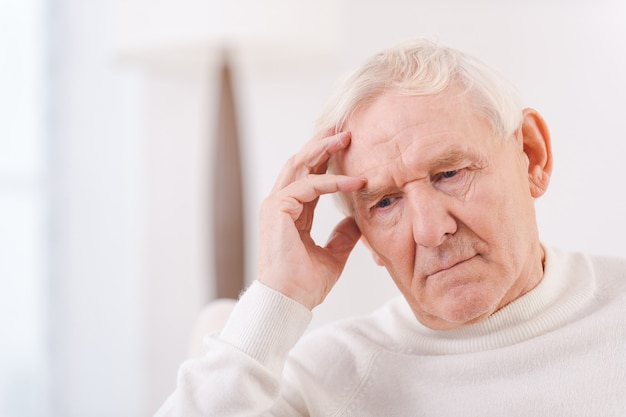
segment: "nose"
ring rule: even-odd
[[[414,239],[417,244],[424,247],[436,247],[442,244],[448,236],[453,235],[457,230],[458,226],[457,221],[450,211],[449,197],[434,189],[425,189],[423,190],[415,190],[409,193],[408,197],[410,206],[410,213]]]

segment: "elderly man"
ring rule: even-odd
[[[552,168],[550,137],[545,122],[535,110],[522,108],[513,88],[482,63],[462,53],[423,40],[396,47],[375,56],[347,81],[320,119],[318,135],[287,163],[261,210],[261,234],[258,279],[241,298],[221,334],[208,337],[206,356],[182,364],[177,389],[157,414],[164,416],[434,416],[474,415],[479,416],[624,416],[626,407],[626,261],[564,252],[540,244],[533,202],[547,190]],[[314,307],[321,304],[339,276],[352,249],[359,239],[370,249],[375,261],[386,268],[402,294],[368,316],[333,324],[302,338]],[[347,215],[322,248],[309,237],[317,198],[336,192]]]

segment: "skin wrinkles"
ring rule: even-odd
[[[473,183],[471,179],[476,173],[476,171],[483,169],[488,165],[486,158],[468,149],[464,150],[454,148],[448,150],[433,161],[431,161],[427,170],[430,173],[438,173],[449,170],[465,170],[458,175],[462,178],[455,181],[463,181],[464,187],[458,187],[456,194],[457,198],[461,198],[469,192],[470,187]],[[408,184],[402,184],[390,186],[372,187],[369,183],[366,186],[354,193],[353,196],[354,205],[362,211],[370,207],[374,203],[378,201],[384,196],[397,193]],[[433,181],[426,172],[422,177],[414,178],[408,182]],[[402,163],[406,171],[410,173],[410,168],[404,163]],[[359,174],[362,177],[367,177],[367,172]],[[402,156],[399,154],[398,159],[402,161]],[[377,168],[382,166],[384,164],[380,164]]]
[[[466,100],[450,93],[433,96],[401,97],[388,93],[354,115],[345,123],[353,138],[350,147],[336,155],[339,172],[368,180],[363,188],[352,193],[355,220],[376,262],[387,269],[420,322],[433,329],[451,329],[481,320],[534,287],[542,276],[540,260],[542,256],[534,218],[534,202],[529,183],[529,163],[520,132],[509,140],[495,137],[490,125],[482,116],[472,113]]]

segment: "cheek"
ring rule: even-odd
[[[363,237],[367,240],[370,250],[371,250],[382,259],[386,267],[395,252],[397,254],[397,246],[402,247],[402,245],[398,245],[399,241],[398,239],[394,239],[395,234],[388,229],[378,229],[373,230],[372,229],[364,231],[362,229]]]
[[[482,180],[472,188],[472,195],[471,199],[474,213],[478,217],[491,217],[491,222],[496,227],[501,227],[518,221],[523,223],[524,219],[518,217],[523,214],[527,214],[529,204],[532,205],[532,199],[528,185],[522,174],[501,168],[499,171],[510,174],[505,176],[490,175],[482,178]]]
[[[488,260],[503,269],[502,273],[506,275],[506,271],[519,269],[519,259],[526,251],[533,236],[532,231],[536,227],[534,221],[534,210],[533,201],[529,194],[525,194],[521,184],[515,180],[503,183],[510,185],[506,189],[503,184],[495,184],[491,187],[481,188],[481,194],[477,194],[471,209],[463,221],[479,239],[486,243],[485,255]]]
[[[400,228],[373,228],[362,232],[367,245],[372,253],[372,255],[377,264],[385,267],[396,284],[400,289],[409,287],[413,277],[415,258],[415,243],[410,232],[410,228]]]
[[[363,214],[363,211],[357,211],[355,214],[355,221],[365,240],[369,243],[369,247],[377,252],[382,253],[386,252],[388,248],[393,242],[395,235],[403,229],[400,225],[400,219],[398,215],[399,211],[395,213],[390,213],[383,215],[373,215]]]

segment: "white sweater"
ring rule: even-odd
[[[626,260],[592,257],[547,249],[545,276],[536,288],[479,323],[450,331],[432,331],[419,323],[402,297],[392,300],[370,316],[342,321],[302,337],[312,315],[306,308],[258,283],[253,284],[240,300],[221,336],[207,337],[205,357],[185,362],[180,368],[177,389],[158,412],[157,416],[457,416],[626,416]]]

